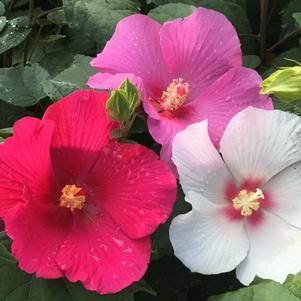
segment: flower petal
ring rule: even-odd
[[[50,201],[49,193],[56,187],[56,182],[51,164],[50,151],[50,145],[53,133],[54,127],[52,122],[27,117],[20,120],[14,125],[14,136],[6,139],[5,143],[0,145],[0,216],[3,217],[7,211],[19,202],[28,201],[28,197],[39,202]]]
[[[163,88],[169,83],[165,83],[166,73],[160,48],[159,31],[161,27],[160,24],[146,16],[140,14],[136,14],[123,19],[118,23],[114,34],[110,41],[108,41],[102,53],[98,54],[96,58],[91,61],[91,65],[101,72],[116,73],[133,73],[142,78],[145,86],[148,87],[154,87],[158,85],[162,88],[161,91],[165,90]]]
[[[5,228],[8,234],[13,241],[12,248],[12,254],[17,258],[20,268],[28,273],[36,273],[36,277],[51,278],[58,278],[64,276],[64,274],[57,265],[55,260],[59,249],[66,236],[70,220],[66,214],[67,211],[59,210],[48,206],[29,203],[18,205],[8,212],[5,218]]]
[[[226,203],[225,194],[228,184],[234,181],[233,180],[221,157],[210,140],[207,127],[207,121],[203,121],[189,126],[183,131],[177,134],[174,139],[173,146],[173,152],[172,159],[176,166],[180,177],[180,182],[185,193],[192,191],[197,192],[210,201],[216,203]]]
[[[255,178],[261,180],[263,184],[279,172],[290,165],[300,160],[301,156],[301,118],[291,113],[276,110],[272,111],[263,110],[250,107],[237,114],[230,122],[227,127],[221,142],[221,152],[226,163],[234,177],[239,181]]]
[[[176,198],[176,182],[175,178],[163,161],[160,161],[155,153],[140,145],[134,144],[119,144],[115,143],[105,148],[91,172],[87,182],[87,187],[96,187],[91,193],[91,199],[95,199],[98,205],[105,209],[126,234],[133,238],[139,238],[150,234],[155,231],[158,225],[166,221],[171,211]]]
[[[67,278],[73,282],[80,280],[86,289],[94,290],[102,294],[118,292],[132,283],[139,280],[146,271],[150,256],[150,237],[134,240],[128,238],[104,211],[98,217],[91,221],[85,223],[82,219],[75,221],[74,228],[63,244],[58,255],[57,261],[62,270],[64,270]]]
[[[187,201],[194,204],[200,204],[200,208],[195,208],[190,212],[186,214],[177,216],[171,223],[170,232],[170,237],[176,256],[193,272],[198,272],[204,274],[215,274],[233,270],[247,255],[249,244],[246,232],[242,221],[230,221],[223,212],[224,206],[214,204],[210,202],[197,193],[191,192],[187,196]]]
[[[296,163],[283,170],[272,178],[263,186],[263,190],[269,201],[271,202],[272,206],[268,208],[269,210],[285,220],[285,221],[294,226],[301,228],[301,163]]]
[[[241,66],[242,62],[242,57],[239,40],[236,31],[230,22],[221,13],[203,8],[197,8],[193,14],[183,20],[178,19],[164,24],[160,30],[161,46],[164,57],[170,73],[175,78],[183,78],[185,82],[188,82],[191,88],[190,94],[190,98],[193,99],[209,85],[232,67]]]
[[[52,159],[56,173],[59,179],[63,184],[78,183],[84,178],[95,161],[102,146],[106,144],[110,139],[110,135],[113,127],[116,127],[116,123],[110,120],[106,114],[105,107],[108,97],[107,93],[90,90],[81,90],[73,93],[54,104],[49,107],[44,115],[43,120],[53,120],[56,126],[52,143]]]
[[[218,79],[201,94],[191,105],[199,112],[200,120],[208,119],[209,129],[209,134],[215,145],[219,148],[219,143],[227,125],[233,116],[250,105],[251,106],[266,109],[273,109],[271,98],[259,94],[261,78],[256,71],[249,69],[240,67],[238,68],[233,68]]]
[[[288,275],[289,274],[297,274],[301,269],[301,230],[298,229],[288,224],[280,218],[263,210],[263,218],[262,222],[255,225],[247,224],[247,230],[250,243],[250,249],[247,258],[241,263],[237,269],[237,277],[242,284],[249,285],[256,276],[265,279],[271,279],[275,281],[283,283]]]

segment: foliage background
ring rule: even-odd
[[[244,56],[244,65],[257,70],[264,78],[279,66],[294,65],[294,62],[285,60],[285,58],[301,61],[301,0],[132,0],[1,0],[0,6],[0,143],[11,134],[11,127],[16,120],[26,115],[40,117],[51,103],[77,89],[86,88],[86,79],[95,72],[89,65],[89,61],[100,51],[111,36],[118,20],[130,14],[139,13],[147,14],[162,23],[168,20],[189,15],[197,5],[214,9],[223,13],[231,20],[239,35]],[[257,279],[251,287],[239,289],[243,286],[236,280],[234,272],[213,276],[206,276],[192,273],[187,269],[174,257],[168,238],[168,223],[159,227],[153,238],[151,263],[143,281],[118,294],[109,296],[101,296],[86,291],[78,284],[72,284],[64,280],[48,280],[38,279],[19,270],[16,262],[9,252],[10,242],[4,232],[0,236],[0,300],[13,301],[134,301],[200,301],[205,300],[216,301],[255,300],[259,301],[278,300],[292,301],[301,300],[301,276],[289,277],[284,285]],[[129,138],[158,151],[159,147],[149,135],[144,120],[139,118],[131,129]],[[288,104],[275,99],[275,107],[301,115],[298,103]],[[179,191],[173,216],[190,209],[183,199],[183,193]]]

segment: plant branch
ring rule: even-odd
[[[266,50],[270,52],[271,52],[279,46],[286,42],[290,39],[300,34],[301,34],[301,28],[297,28],[297,29],[293,31],[285,36],[280,40],[273,45],[268,49]]]
[[[259,33],[260,39],[261,57],[262,62],[263,64],[265,59],[266,45],[266,35],[268,8],[268,0],[261,0],[261,14],[260,31],[260,35]]]
[[[52,12],[53,12],[63,9],[63,6],[60,6],[56,7],[46,11],[44,11],[35,17],[31,20],[31,24],[29,25],[33,26],[35,25],[38,19],[47,15]]]

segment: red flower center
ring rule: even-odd
[[[167,90],[162,93],[162,96],[160,100],[161,106],[162,106],[164,110],[170,111],[174,111],[181,107],[186,100],[188,96],[189,92],[189,85],[188,83],[184,83],[182,78],[177,78],[179,79],[174,79],[172,83],[168,86]]]
[[[68,208],[73,212],[76,209],[82,209],[86,201],[86,197],[83,189],[74,185],[65,185],[63,189],[62,188],[62,193],[60,199],[60,206]]]

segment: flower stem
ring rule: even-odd
[[[261,0],[261,11],[260,34],[260,39],[261,57],[262,62],[263,64],[265,60],[266,46],[266,33],[268,10],[268,0]]]

